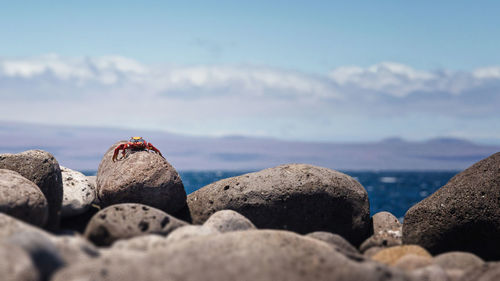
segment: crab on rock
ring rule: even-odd
[[[161,156],[163,157],[163,156],[159,150],[150,143],[146,141],[141,137],[132,137],[129,141],[128,143],[124,143],[119,145],[115,148],[114,153],[112,159],[114,163],[117,158],[118,154],[120,150],[124,150],[122,152],[123,157],[125,157],[127,148],[128,149],[135,150],[135,151],[142,150],[148,150],[146,151],[152,150],[157,153]]]

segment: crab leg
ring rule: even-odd
[[[162,157],[164,158],[160,151],[150,143],[147,144],[147,149],[150,150],[152,150],[157,153]]]
[[[114,151],[113,158],[112,156],[112,161],[115,162],[117,158],[117,156],[120,150],[123,150],[123,156],[125,156],[125,150],[128,146],[128,144],[121,144],[117,146]]]

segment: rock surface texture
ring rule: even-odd
[[[105,154],[98,168],[97,181],[97,188],[98,198],[102,206],[107,206],[120,203],[139,203],[151,206],[162,210],[170,214],[175,213],[186,205],[186,194],[180,177],[175,169],[163,158],[158,154],[146,151],[128,151],[124,158],[119,157],[117,161],[113,163],[112,158],[115,148],[125,141],[121,141],[111,146]]]
[[[61,170],[63,182],[63,198],[61,214],[62,217],[70,217],[81,214],[88,210],[95,199],[96,195],[95,186],[91,184],[86,176],[79,172],[60,166]]]
[[[62,177],[59,165],[56,159],[50,153],[40,150],[30,150],[16,154],[0,154],[0,169],[9,169],[17,172],[37,185],[45,196],[48,202],[49,214],[48,221],[46,225],[48,229],[54,230],[58,228],[59,224],[63,193]]]
[[[379,212],[372,216],[373,235],[362,243],[360,247],[360,251],[364,252],[373,247],[380,247],[385,248],[400,245],[402,244],[402,225],[395,216],[388,212]]]
[[[303,234],[315,231],[326,231],[340,234],[356,246],[367,238],[369,226],[369,204],[366,190],[354,179],[344,174],[330,169],[302,164],[290,164],[264,170],[257,172],[222,180],[206,186],[190,194],[187,201],[193,223],[200,224],[206,221],[210,215],[220,210],[229,209],[236,211],[247,218],[258,228],[285,229]]]
[[[140,204],[129,203],[127,204],[117,204],[104,209],[95,214],[89,222],[85,231],[84,236],[98,246],[108,246],[120,239],[126,239],[147,234],[155,234],[166,235],[175,229],[187,224],[186,223],[173,217],[158,209],[148,206]]]
[[[404,218],[403,231],[403,243],[408,244],[418,244],[429,250],[432,254],[437,254],[450,251],[464,251],[474,253],[486,260],[500,260],[500,198],[500,152],[478,162],[454,177],[444,186],[431,195],[408,210]]]
[[[411,280],[407,275],[399,271],[390,269],[384,266],[369,262],[360,263],[351,261],[336,251],[326,243],[285,231],[267,230],[249,230],[223,233],[218,235],[198,237],[170,244],[161,250],[152,252],[146,256],[134,256],[116,255],[97,259],[93,262],[71,266],[59,272],[54,276],[53,281],[91,280],[97,281],[106,280],[118,280],[122,281],[137,280],[147,281],[152,280],[221,280],[286,280],[290,281],[299,280]]]
[[[256,227],[246,218],[240,214],[232,210],[222,210],[218,211],[209,217],[209,219],[202,225],[208,227],[212,227],[216,229],[221,233],[233,231],[240,231],[245,230],[256,229]]]
[[[48,205],[45,197],[37,185],[25,178],[15,171],[4,169],[0,169],[0,212],[4,213],[34,225],[42,227],[46,224],[48,217]]]

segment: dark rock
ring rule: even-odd
[[[188,195],[188,204],[193,223],[200,224],[206,221],[210,215],[220,210],[230,209],[235,211],[248,218],[257,228],[286,229],[303,234],[315,231],[324,231],[338,233],[356,246],[367,237],[369,225],[369,204],[366,190],[354,179],[344,174],[330,169],[302,164],[290,164],[264,170],[257,172],[222,180],[206,186]]]
[[[46,237],[39,235],[35,232],[21,232],[23,233],[18,233],[5,241],[6,243],[18,246],[25,250],[29,255],[33,263],[37,269],[42,280],[49,280],[52,274],[59,269],[66,265],[65,264],[64,260],[53,243]]]
[[[48,217],[48,205],[45,197],[37,185],[25,178],[15,171],[4,169],[0,169],[0,212],[4,213],[34,225],[42,227],[46,224]]]
[[[147,151],[128,151],[126,158],[120,158],[115,162],[112,161],[114,149],[124,141],[117,143],[110,147],[104,156],[98,168],[97,181],[97,189],[99,201],[102,206],[107,206],[120,203],[139,203],[151,206],[162,210],[170,214],[177,212],[186,205],[186,194],[180,177],[175,169],[166,160],[156,153],[150,153]]]
[[[483,260],[477,256],[471,253],[463,252],[449,252],[434,256],[433,263],[447,270],[450,269],[466,270],[469,267],[479,266],[485,263]]]
[[[462,251],[471,252],[487,260],[496,260],[500,259],[500,205],[500,152],[478,162],[454,177],[444,186],[428,197],[411,208],[405,215],[403,227],[403,243],[408,244],[418,244],[435,254],[451,251]]]
[[[380,247],[385,248],[400,245],[402,245],[402,226],[398,220],[395,216],[388,212],[379,212],[372,216],[373,235],[363,242],[360,247],[360,251],[364,252],[373,247]]]
[[[315,232],[313,232],[306,235],[308,237],[323,241],[337,247],[337,250],[344,254],[349,256],[354,255],[358,256],[360,254],[358,250],[340,235],[327,232],[319,231]]]
[[[100,211],[91,219],[85,231],[84,236],[98,246],[108,246],[117,240],[131,238],[137,236],[148,234],[155,234],[166,235],[175,229],[186,224],[186,223],[175,218],[158,209],[146,205],[131,203],[126,204],[119,204],[111,206]]]
[[[86,176],[79,172],[60,166],[61,170],[63,182],[63,198],[61,214],[62,218],[71,217],[85,213],[94,201],[96,196],[95,186],[91,184]]]
[[[145,255],[134,256],[118,255],[108,255],[93,262],[71,266],[60,271],[54,277],[53,281],[93,280],[118,280],[122,281],[137,280],[149,281],[156,280],[221,280],[286,280],[290,281],[299,280],[410,280],[409,276],[398,270],[393,270],[381,265],[370,262],[355,262],[348,259],[324,242],[309,238],[286,231],[264,230],[249,230],[223,233],[218,235],[203,236],[170,244],[158,251],[153,251]]]
[[[12,170],[17,172],[37,185],[45,196],[48,202],[49,214],[48,221],[45,228],[52,230],[56,230],[59,225],[60,213],[63,195],[63,189],[61,171],[58,163],[51,153],[40,150],[31,150],[16,154],[0,154],[0,168]]]
[[[70,217],[64,218],[64,216],[61,220],[60,226],[62,230],[67,231],[75,231],[79,233],[83,233],[84,232],[87,225],[91,219],[95,214],[101,210],[99,206],[92,204],[93,205],[89,206],[88,210],[81,214]]]
[[[2,242],[0,242],[0,274],[1,280],[12,281],[39,281],[39,274],[30,257],[23,249],[18,246],[13,245]]]
[[[243,230],[256,229],[256,227],[246,218],[240,214],[232,210],[222,210],[216,212],[212,215],[209,218],[203,225],[205,226],[212,227],[216,229],[221,233],[233,231],[239,231]]]

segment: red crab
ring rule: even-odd
[[[161,156],[163,157],[160,151],[150,143],[146,141],[141,137],[132,137],[129,141],[128,143],[121,144],[116,147],[112,158],[112,159],[114,163],[117,158],[118,154],[120,150],[123,150],[122,154],[124,158],[126,154],[126,149],[137,150],[148,150],[146,151],[152,150],[157,153]]]

